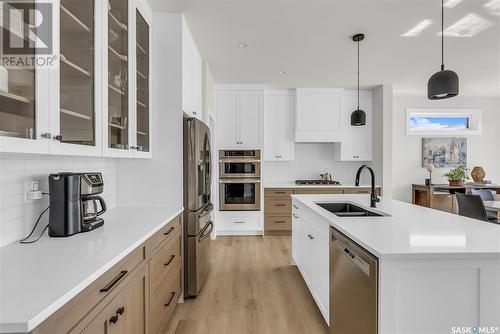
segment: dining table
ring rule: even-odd
[[[497,212],[497,216],[499,221],[500,219],[500,201],[484,201],[484,205],[486,210],[491,211],[493,211]]]

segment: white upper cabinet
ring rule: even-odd
[[[149,103],[151,99],[151,81],[150,68],[151,60],[150,43],[151,11],[146,0],[88,0],[56,0],[52,6],[53,14],[52,45],[58,64],[52,69],[0,69],[1,78],[7,80],[0,80],[0,152],[7,152],[67,155],[123,157],[151,157],[151,111]]]
[[[342,100],[342,115],[341,119],[342,125],[346,130],[344,139],[340,144],[336,144],[335,159],[342,161],[371,161],[373,158],[373,140],[372,136],[373,132],[372,91],[360,91],[360,107],[366,114],[366,126],[351,126],[350,119],[352,112],[357,109],[357,91],[346,91]]]
[[[262,147],[262,123],[263,101],[263,90],[257,90],[221,89],[217,89],[216,98],[217,109],[216,113],[217,123],[217,146],[221,148],[247,148],[249,149]]]
[[[183,112],[189,116],[201,119],[202,115],[202,59],[184,17],[183,16],[182,23],[182,104]]]
[[[286,91],[266,91],[264,98],[264,119],[263,123],[264,133],[264,141],[263,158],[267,161],[291,161],[294,157],[294,140],[293,133],[294,123],[295,93]]]
[[[297,89],[296,106],[296,119],[295,142],[340,142],[343,138],[343,134],[341,126],[341,101],[343,89]]]
[[[50,96],[50,126],[52,137],[50,144],[50,154],[63,154],[97,156],[102,155],[102,102],[103,81],[99,74],[103,73],[101,57],[103,49],[102,28],[102,14],[105,9],[100,1],[92,1],[84,2],[76,0],[61,0],[56,2],[58,8],[55,19],[58,29],[54,32],[55,50],[59,52],[59,71],[51,71],[51,82],[57,87]]]

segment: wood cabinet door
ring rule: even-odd
[[[137,269],[135,276],[123,289],[103,310],[86,328],[82,333],[89,334],[146,334],[146,311],[147,307],[146,303],[147,289],[147,271],[145,265]]]
[[[217,125],[218,129],[224,129],[222,130],[216,131],[217,141],[217,146],[220,148],[233,148],[237,147],[238,138],[238,129],[237,131],[238,123],[238,91],[234,90],[218,90],[216,94],[216,102],[217,106],[216,109]]]
[[[238,128],[240,147],[252,149],[262,147],[262,127],[263,91],[240,91],[239,96]],[[224,126],[222,129],[226,129]]]

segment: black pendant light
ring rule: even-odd
[[[359,65],[360,64],[359,43],[361,41],[365,38],[364,34],[360,33],[360,34],[353,35],[352,40],[357,43],[358,52],[357,63],[358,68],[357,73],[357,108],[351,115],[351,125],[354,126],[362,126],[366,125],[366,113],[362,110],[360,109],[359,104],[359,90],[360,92],[359,83],[359,78],[360,74]]]
[[[453,71],[444,69],[444,0],[442,0],[441,16],[442,26],[441,37],[442,59],[441,70],[432,75],[428,82],[428,98],[432,100],[437,100],[450,98],[459,95],[459,79],[457,74]]]

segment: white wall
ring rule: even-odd
[[[431,101],[423,96],[394,96],[394,121],[393,156],[394,168],[392,173],[394,198],[405,201],[411,201],[411,183],[424,183],[424,179],[428,177],[428,173],[422,168],[422,155],[421,146],[422,136],[406,136],[406,108],[477,108],[483,110],[483,134],[476,136],[468,136],[468,167],[472,169],[476,165],[482,166],[486,172],[486,179],[493,180],[495,184],[500,182],[500,98],[460,97],[438,101]],[[438,169],[433,174],[433,183],[448,183],[443,176],[449,169]]]
[[[155,13],[153,17],[153,95],[153,160],[123,160],[118,162],[118,174],[119,179],[118,206],[141,207],[183,206],[183,119],[181,98],[182,94],[181,61],[181,16],[177,14]]]
[[[104,181],[104,191],[102,195],[105,200],[108,210],[116,207],[117,185],[117,165],[115,159],[52,156],[1,154],[0,159],[0,246],[15,242],[26,236],[32,229],[40,213],[48,207],[48,197],[46,196],[41,200],[34,201],[25,199],[25,182],[35,180],[39,182],[40,189],[44,192],[48,192],[48,175],[52,173],[65,172],[102,172]],[[48,213],[46,213],[38,226],[43,228],[48,222]]]
[[[293,182],[297,179],[319,179],[321,173],[329,172],[333,176],[334,180],[339,181],[345,185],[353,185],[355,180],[356,173],[359,167],[365,163],[361,162],[340,162],[334,160],[334,144],[295,144],[295,157],[294,161],[288,162],[263,162],[262,171],[262,178],[264,185],[272,183],[286,183]],[[365,172],[362,177],[362,182],[365,183],[369,182],[369,173]],[[375,179],[378,186],[380,183],[380,179]],[[368,165],[374,165],[371,161]]]

